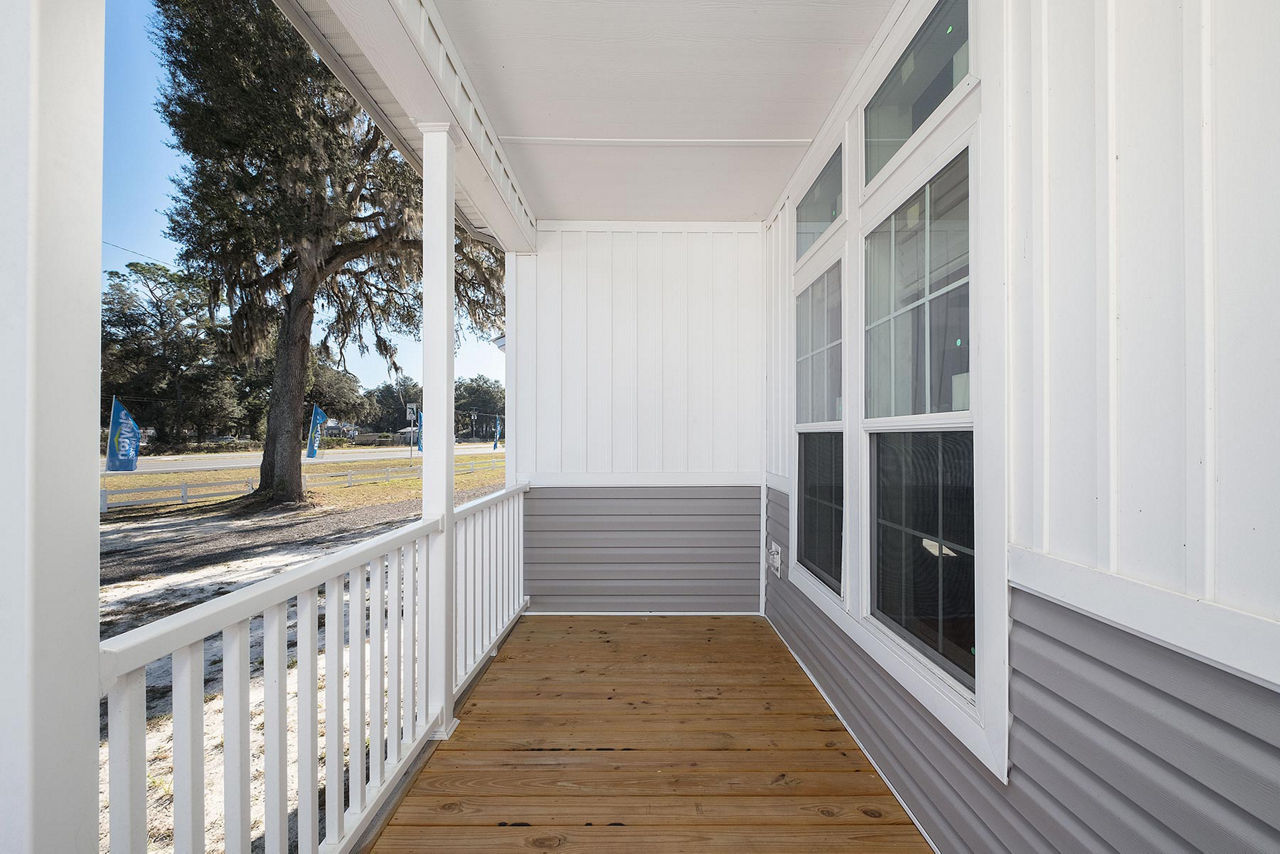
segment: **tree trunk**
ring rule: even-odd
[[[285,315],[277,338],[275,367],[257,495],[274,503],[300,502],[306,499],[302,485],[301,457],[304,439],[304,424],[309,425],[309,413],[305,412],[305,393],[310,354],[316,283],[311,281],[297,281],[288,298]]]

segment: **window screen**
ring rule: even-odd
[[[975,660],[973,433],[958,432],[873,433],[873,496],[872,549],[874,614],[965,685],[974,686]]]
[[[797,556],[798,562],[838,594],[841,589],[843,510],[843,433],[831,433],[799,433],[799,501],[797,525],[799,530]]]

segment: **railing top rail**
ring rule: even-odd
[[[471,516],[514,495],[529,491],[531,485],[527,482],[520,482],[499,492],[484,496],[455,509],[453,514],[455,521]]]
[[[118,678],[178,649],[201,640],[243,620],[249,619],[305,590],[317,586],[341,573],[382,556],[390,549],[422,536],[441,532],[441,520],[418,521],[336,552],[318,558],[303,565],[239,589],[104,641],[100,645],[100,690],[104,696]]]

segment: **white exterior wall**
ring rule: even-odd
[[[1271,37],[1280,30],[1280,6],[1264,0],[1169,2],[1136,0],[1094,5],[1041,0],[1016,8],[1014,73],[1027,84],[1015,94],[1016,134],[1010,165],[1017,216],[1012,244],[1022,249],[1012,260],[1011,442],[1011,570],[1014,581],[1068,602],[1104,608],[1108,599],[1126,611],[1102,616],[1274,685],[1280,678],[1273,652],[1280,640],[1280,573],[1275,572],[1280,449],[1272,435],[1280,400],[1280,348],[1275,347],[1270,302],[1276,294],[1276,242],[1270,209],[1280,190],[1273,143],[1280,135],[1280,106],[1272,95]]]
[[[761,229],[756,223],[539,223],[537,255],[520,257],[514,322],[520,378],[517,388],[515,435],[518,477],[537,485],[759,484],[763,468],[764,414],[764,338]]]
[[[1270,93],[1268,36],[1280,31],[1280,5],[1260,0],[1171,4],[1158,0],[970,2],[974,89],[940,125],[980,102],[972,165],[974,381],[1005,402],[986,408],[975,386],[976,476],[1005,467],[978,495],[980,516],[996,502],[1006,507],[1007,553],[978,571],[983,580],[1006,565],[1011,583],[1268,686],[1280,686],[1280,572],[1275,571],[1280,445],[1270,435],[1280,408],[1280,358],[1266,297],[1276,293],[1276,245],[1268,210],[1280,191],[1273,150],[1280,133],[1280,107]],[[793,293],[827,262],[794,263],[793,206],[841,139],[846,143],[846,397],[852,417],[845,430],[856,435],[863,343],[856,310],[863,299],[861,236],[912,189],[860,188],[861,109],[933,3],[907,0],[846,91],[765,225],[767,347],[766,481],[794,495]],[[847,444],[847,562],[862,575],[859,506],[861,452]],[[927,142],[906,161],[924,182],[945,142]]]

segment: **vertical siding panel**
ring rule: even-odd
[[[684,232],[667,232],[662,235],[661,254],[661,275],[663,396],[662,472],[684,472],[688,470],[688,393],[689,353],[688,340],[689,322],[686,284],[687,240]]]
[[[587,406],[586,421],[587,470],[591,472],[606,472],[611,470],[613,373],[612,322],[612,255],[611,236],[608,232],[592,232],[587,235],[587,259],[586,402]]]
[[[540,232],[537,271],[537,308],[536,367],[538,404],[536,410],[536,459],[538,472],[560,472],[561,465],[561,234],[557,232]]]
[[[737,238],[737,272],[739,300],[738,307],[738,345],[739,359],[736,366],[739,408],[736,426],[737,440],[736,471],[763,470],[764,415],[763,411],[764,340],[762,266],[762,236],[758,234],[740,234]]]
[[[1097,154],[1094,8],[1089,3],[1070,7],[1059,3],[1046,10],[1051,37],[1044,63],[1048,89],[1055,95],[1054,110],[1047,111],[1044,143],[1047,193],[1059,215],[1044,232],[1044,290],[1047,350],[1045,387],[1050,398],[1046,416],[1046,476],[1050,497],[1047,537],[1053,553],[1088,566],[1100,566],[1105,560],[1098,540],[1097,507],[1100,500],[1099,481],[1079,473],[1096,470],[1100,452],[1096,425],[1100,417],[1098,377],[1106,374],[1105,329],[1098,324],[1097,229],[1093,218],[1068,215],[1068,211],[1090,210],[1095,203]]]
[[[654,472],[663,470],[664,382],[662,272],[662,237],[655,233],[642,233],[637,236],[637,282],[636,286],[638,334],[638,472]]]
[[[777,420],[780,408],[777,398],[776,354],[780,344],[777,333],[774,301],[775,297],[773,270],[773,250],[775,226],[771,221],[763,230],[763,278],[765,330],[763,345],[764,351],[764,381],[765,385],[764,412],[765,445],[764,468],[766,472],[777,473],[776,445]]]
[[[1180,238],[1184,229],[1182,181],[1182,89],[1179,76],[1168,72],[1182,67],[1182,11],[1161,0],[1146,0],[1115,5],[1115,110],[1117,347],[1116,478],[1116,568],[1125,575],[1177,591],[1185,591],[1185,552],[1184,541],[1186,489],[1185,320],[1185,269]]]
[[[743,416],[738,377],[738,366],[744,354],[740,350],[741,331],[740,302],[748,297],[743,291],[739,273],[738,247],[735,234],[722,232],[713,235],[714,269],[713,302],[717,308],[716,321],[707,330],[714,340],[713,354],[715,407],[714,430],[714,471],[732,471],[737,465],[739,421]]]
[[[714,375],[714,366],[719,354],[719,331],[726,325],[724,307],[712,294],[712,278],[719,275],[719,257],[713,260],[712,243],[719,235],[692,232],[688,237],[688,264],[687,273],[689,330],[688,335],[688,402],[689,470],[694,471],[713,471],[713,447],[718,448],[721,437],[716,429],[720,414],[719,403],[719,377]]]
[[[1216,5],[1212,13],[1213,114],[1217,128],[1212,140],[1212,270],[1209,337],[1212,357],[1210,462],[1216,467],[1216,506],[1210,506],[1211,525],[1216,526],[1215,598],[1224,604],[1280,620],[1280,573],[1276,569],[1275,485],[1280,482],[1280,456],[1275,439],[1276,403],[1280,398],[1280,351],[1275,344],[1276,271],[1280,268],[1280,245],[1275,236],[1274,200],[1280,196],[1280,174],[1276,169],[1274,140],[1280,137],[1280,104],[1274,96],[1274,42],[1280,27],[1280,5],[1264,0]]]
[[[517,294],[518,307],[516,316],[519,327],[516,343],[516,355],[519,367],[519,376],[516,384],[517,406],[516,441],[512,444],[516,453],[514,464],[518,473],[525,474],[536,469],[538,393],[537,358],[538,327],[537,322],[537,294],[538,256],[522,255],[518,257]]]
[[[637,399],[638,387],[637,330],[636,235],[632,233],[613,233],[612,238],[612,358],[613,372],[612,411],[612,465],[615,472],[633,472],[637,470]]]
[[[587,363],[596,356],[588,349],[587,326],[587,267],[586,234],[580,231],[565,231],[562,236],[562,329],[561,333],[562,371],[562,415],[561,436],[562,472],[582,472],[586,470],[587,444]]]

